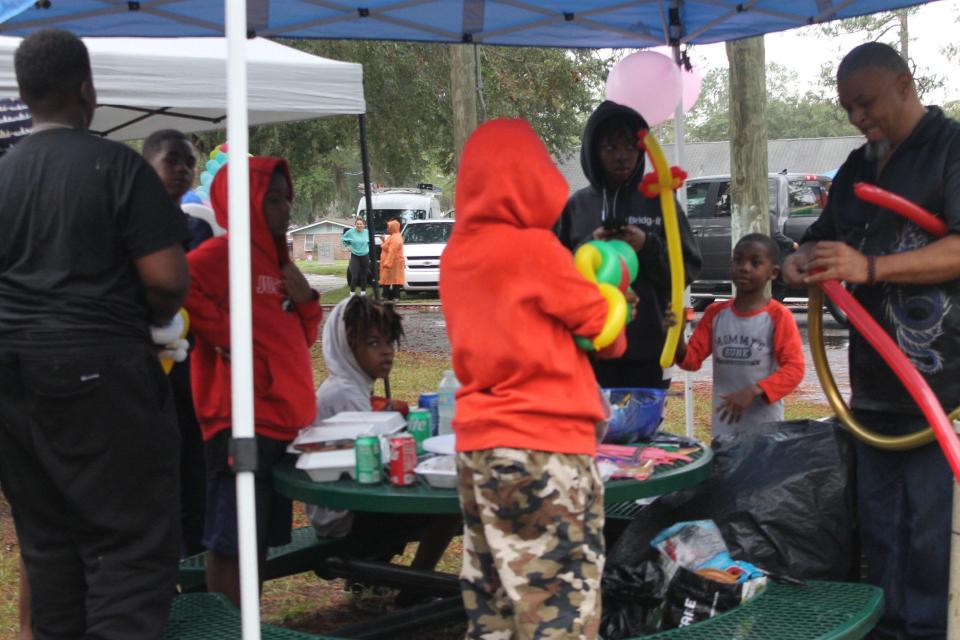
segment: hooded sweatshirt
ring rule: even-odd
[[[292,440],[299,429],[313,422],[316,410],[309,348],[316,339],[322,312],[318,299],[297,305],[291,302],[284,291],[282,267],[290,261],[285,238],[274,238],[266,224],[262,204],[271,178],[278,169],[291,181],[286,161],[276,158],[252,157],[250,161],[250,218],[252,281],[255,432],[283,442]],[[190,315],[191,329],[197,340],[191,357],[194,403],[205,441],[231,426],[230,361],[221,354],[230,350],[228,266],[228,233],[207,241],[188,255],[191,285],[185,305]],[[217,173],[210,190],[211,201],[219,226],[229,230],[227,204],[228,172],[224,170]]]
[[[346,298],[339,303],[329,312],[322,334],[322,346],[324,359],[329,375],[316,392],[316,424],[343,411],[371,411],[371,397],[374,381],[361,369],[347,340],[346,327],[343,318],[347,305],[355,298]],[[306,512],[318,536],[329,538],[343,537],[349,533],[354,520],[350,511],[306,505]]]
[[[341,245],[349,249],[352,254],[358,256],[365,256],[369,254],[369,235],[366,230],[360,231],[355,228],[350,228],[344,232],[341,238]]]
[[[342,411],[371,411],[371,395],[375,381],[361,369],[347,340],[346,327],[343,318],[347,306],[354,298],[347,298],[338,303],[329,313],[322,333],[322,347],[324,359],[329,375],[316,392],[316,413],[315,424]]]
[[[605,414],[587,355],[575,346],[573,335],[596,337],[603,325],[609,308],[596,287],[576,271],[572,258],[551,231],[564,204],[569,188],[538,137],[526,121],[499,119],[482,124],[467,140],[458,173],[454,230],[441,259],[440,290],[456,375],[461,383],[453,424],[458,452],[505,447],[574,454],[595,454],[595,425]]]
[[[605,186],[605,173],[599,158],[597,130],[604,121],[616,116],[626,116],[634,122],[637,130],[646,129],[647,123],[636,111],[610,101],[603,101],[589,118],[583,134],[580,158],[582,169],[591,185],[572,194],[561,215],[556,230],[562,244],[572,251],[592,238],[592,233],[606,220],[611,219],[638,226],[647,234],[645,244],[637,254],[639,263],[638,275],[631,287],[639,298],[635,320],[627,326],[627,349],[624,359],[655,364],[659,359],[666,333],[663,327],[663,318],[670,291],[669,264],[659,198],[648,198],[638,191],[638,185],[644,176],[645,156],[641,155],[635,171],[621,187],[612,190]],[[685,214],[677,202],[677,210],[687,285],[700,274],[701,255]]]
[[[400,230],[400,223],[396,220],[390,220],[387,225],[388,236],[381,246],[380,267],[380,285],[404,285],[404,270],[403,239]]]

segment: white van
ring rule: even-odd
[[[386,233],[386,222],[392,219],[399,220],[402,228],[410,221],[442,218],[442,213],[439,202],[440,192],[425,184],[415,188],[388,188],[376,190],[371,194],[373,217],[367,215],[365,198],[361,197],[358,203],[356,215],[363,218],[373,229],[379,245],[381,235]]]

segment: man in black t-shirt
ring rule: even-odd
[[[853,294],[913,362],[948,413],[960,403],[960,126],[936,107],[924,107],[918,98],[909,68],[896,51],[886,45],[871,43],[854,48],[842,61],[837,72],[839,100],[851,123],[863,132],[867,143],[852,153],[836,175],[825,210],[807,232],[800,250],[786,260],[783,271],[789,284],[807,285],[830,279],[846,280]],[[904,452],[884,451],[856,442],[858,515],[869,580],[885,589],[885,615],[873,638],[944,638],[947,610],[952,486],[950,468],[936,443]],[[900,381],[856,329],[851,329],[849,358],[853,413],[861,424],[887,435],[902,435],[928,426]],[[893,212],[856,199],[852,186],[859,181],[875,184],[926,208],[947,223],[948,235],[938,240]]]
[[[178,436],[169,389],[150,339],[150,324],[164,324],[179,310],[189,281],[181,243],[188,237],[181,213],[167,195],[151,167],[132,149],[88,134],[97,99],[84,43],[65,31],[44,30],[25,38],[15,54],[15,68],[21,96],[33,114],[34,132],[0,160],[0,316],[0,485],[11,505],[30,585],[34,637],[129,639],[157,638],[162,632],[175,588],[178,552]]]

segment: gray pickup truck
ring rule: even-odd
[[[696,306],[704,307],[715,297],[728,297],[731,293],[731,283],[729,275],[731,250],[729,175],[716,175],[688,179],[686,185],[688,218],[702,254],[703,263],[699,279],[691,285],[691,293]],[[829,181],[827,177],[797,173],[771,173],[768,177],[771,226],[778,224],[778,229],[771,229],[771,235],[781,232],[791,240],[799,242],[806,228],[816,220],[827,200]],[[790,292],[781,284],[775,282],[774,293],[779,300],[791,295],[806,296],[802,291]]]

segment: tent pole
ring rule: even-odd
[[[682,168],[685,164],[684,149],[684,120],[683,99],[682,58],[679,43],[671,45],[675,62],[680,67],[681,73],[678,77],[680,84],[679,99],[674,118],[674,135],[675,165]],[[685,418],[685,433],[691,439],[694,435],[694,401],[692,384],[690,372],[684,370],[683,374]],[[686,212],[687,203],[686,192],[685,188],[677,191],[676,194],[682,208]],[[687,287],[684,292],[684,307],[691,307],[690,287]],[[691,327],[688,323],[684,329],[685,339],[689,341],[691,334]]]
[[[253,444],[254,460],[256,450],[254,436],[251,255],[249,188],[247,89],[246,55],[247,19],[247,0],[225,0],[225,33],[227,41],[227,133],[230,146],[229,155],[236,161],[227,162],[230,229],[228,236],[229,250],[230,333],[232,444]],[[236,471],[242,640],[260,640],[258,557],[255,518],[254,475],[252,469]]]
[[[361,113],[358,117],[361,153],[365,203],[367,215],[366,223],[368,232],[371,276],[373,281],[374,299],[380,301],[379,264],[379,249],[376,244],[374,226],[368,149],[366,131],[365,114]]]

